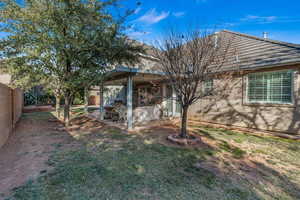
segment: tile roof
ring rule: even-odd
[[[226,30],[224,30],[218,33],[222,37],[229,38],[233,38],[230,48],[234,48],[236,52],[235,56],[229,59],[227,63],[224,66],[224,68],[229,69],[236,69],[237,67],[240,69],[254,69],[272,67],[278,66],[282,66],[294,64],[300,64],[300,45],[273,40],[261,38],[253,36]]]

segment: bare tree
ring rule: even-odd
[[[182,138],[186,138],[189,136],[187,132],[187,119],[189,107],[196,102],[217,91],[217,89],[208,87],[203,87],[217,75],[225,76],[222,66],[234,57],[235,52],[229,47],[234,38],[230,37],[222,37],[222,34],[218,33],[211,33],[208,31],[189,31],[183,34],[171,31],[165,39],[158,43],[158,48],[155,52],[155,56],[158,60],[160,68],[165,74],[168,80],[175,90],[177,98],[177,100],[181,106],[181,132],[179,136]]]

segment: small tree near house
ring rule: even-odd
[[[212,34],[207,31],[189,31],[183,34],[171,31],[164,40],[158,43],[158,50],[155,51],[155,56],[158,60],[161,71],[164,72],[168,80],[174,89],[176,93],[178,103],[181,105],[181,131],[179,135],[180,138],[188,138],[187,127],[188,111],[190,106],[197,101],[201,100],[209,95],[219,92],[225,88],[213,88],[211,82],[212,78],[216,76],[223,76],[222,80],[227,80],[231,75],[222,71],[222,66],[234,57],[235,51],[229,46],[234,38],[224,38],[221,34],[215,33]]]

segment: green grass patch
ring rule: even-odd
[[[104,151],[95,154],[83,149],[76,151],[59,153],[51,157],[50,161],[55,170],[41,177],[34,182],[30,181],[25,185],[15,190],[14,195],[11,199],[123,199],[196,199],[258,199],[255,195],[248,191],[244,193],[239,188],[235,188],[229,180],[221,180],[212,173],[204,169],[194,167],[195,162],[199,161],[198,157],[201,152],[190,152],[163,146],[155,144],[151,147],[144,145],[135,148]],[[127,145],[136,146],[135,141],[130,141]],[[232,190],[236,192],[227,192]]]
[[[74,114],[75,117],[85,114],[84,107],[82,106],[78,107],[72,107],[71,110]],[[88,112],[91,113],[94,111],[99,109],[100,108],[92,107],[88,107]]]
[[[53,113],[51,112],[34,112],[30,113],[24,113],[22,114],[22,118],[26,119],[39,120],[46,120],[51,118],[55,118],[54,111]]]
[[[59,199],[80,199],[84,200],[97,199],[127,200],[136,199],[167,199],[165,200],[184,199],[196,200],[203,199],[259,199],[256,194],[246,187],[236,186],[229,180],[218,177],[213,173],[203,168],[196,167],[195,164],[203,161],[208,157],[215,156],[215,151],[206,149],[188,149],[172,147],[167,146],[156,143],[144,144],[144,137],[136,137],[119,132],[115,129],[109,129],[101,133],[95,133],[98,137],[93,140],[102,141],[100,146],[93,141],[87,142],[85,146],[75,151],[55,151],[47,163],[52,166],[54,170],[40,177],[36,181],[31,181],[15,190],[13,195],[10,199],[46,200]]]
[[[219,143],[219,145],[220,149],[225,150],[223,151],[229,152],[234,156],[232,157],[239,159],[244,157],[246,153],[246,151],[244,151],[241,149],[237,147],[231,145],[227,142],[225,141],[221,141],[221,143]]]

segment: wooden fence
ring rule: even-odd
[[[12,89],[3,84],[0,83],[0,148],[4,145],[15,127],[16,124],[20,118],[22,113],[23,105],[23,94],[22,90],[18,89]]]

